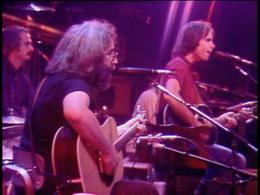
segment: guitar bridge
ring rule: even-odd
[[[99,154],[98,160],[98,164],[100,175],[101,181],[104,182],[106,186],[110,186],[112,184],[114,177],[114,175],[109,175],[105,173],[104,172],[103,164],[102,163],[102,159],[100,155]]]

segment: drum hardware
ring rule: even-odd
[[[13,109],[10,109],[10,115],[6,116],[2,116],[2,123],[3,125],[2,130],[3,140],[6,140],[14,138],[21,135],[24,126],[25,120],[25,118],[13,115]]]
[[[41,12],[46,11],[44,12],[48,11],[53,12],[56,10],[54,8],[45,6],[40,6],[35,4],[35,3],[31,3],[28,5],[18,5],[10,7],[10,9],[25,11]]]
[[[5,125],[20,125],[25,123],[25,118],[17,116],[11,115],[9,116],[3,116],[2,119],[2,123]]]
[[[14,126],[10,126],[2,127],[2,130],[3,140],[9,140],[19,136],[21,136],[23,129],[24,125],[12,125]]]
[[[7,194],[12,194],[14,193],[12,189],[14,184],[16,185],[19,184],[19,185],[24,187],[25,191],[25,195],[33,195],[34,193],[33,184],[28,172],[24,169],[15,165],[7,165],[3,166],[3,173],[5,176],[10,178],[10,181],[7,181],[7,185],[6,188]]]
[[[2,165],[14,164],[13,163],[13,152],[11,148],[4,146],[2,146]]]
[[[19,142],[20,137],[19,137],[22,133],[23,125],[17,125],[13,126],[3,127],[2,130],[3,139],[2,142],[2,164],[5,165],[13,164],[13,152],[12,147],[13,145],[17,145]]]

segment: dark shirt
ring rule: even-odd
[[[14,109],[14,115],[19,116],[25,117],[26,113],[26,111],[30,103],[32,95],[32,85],[29,78],[27,77],[22,68],[15,70],[8,60],[4,60],[3,65],[3,105],[2,112],[3,116],[10,115],[9,110],[10,108]]]
[[[62,126],[69,126],[63,114],[63,100],[65,96],[73,92],[78,91],[82,91],[86,93],[92,98],[90,85],[88,83],[85,79],[77,75],[70,73],[58,73],[49,75],[42,87],[37,100],[34,107],[32,117],[32,122],[31,122],[35,144],[36,152],[42,155],[46,161],[46,171],[51,171],[51,149],[53,138],[57,130]],[[29,113],[26,121],[23,135],[21,141],[21,146],[29,150],[31,145],[28,123],[30,114]],[[31,114],[31,107],[29,111]]]

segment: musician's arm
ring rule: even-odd
[[[223,125],[228,128],[233,128],[237,126],[238,124],[237,119],[236,121],[235,113],[233,112],[228,112],[226,113],[225,113],[221,115],[216,118],[215,119],[215,120]]]
[[[98,122],[92,111],[88,108],[90,101],[89,96],[84,92],[80,91],[76,91],[69,94],[64,97],[63,102],[63,112],[65,117],[68,122],[72,127],[81,137],[83,141],[92,145],[101,152],[103,161],[105,161],[105,172],[113,174],[117,161],[115,156],[115,152],[113,148],[109,142],[102,133]]]
[[[191,111],[184,105],[173,98],[167,95],[168,94],[163,94],[164,99],[169,103],[172,111],[186,123],[189,125],[193,126],[197,126],[201,124],[200,123],[195,117]],[[166,83],[166,87],[169,91],[175,95],[180,98],[182,98],[180,95],[180,85],[177,79],[169,79]]]
[[[247,107],[244,108],[241,106],[240,107],[236,106],[232,106],[234,107],[239,107],[233,110],[235,111],[233,111],[227,112],[223,114],[216,118],[216,120],[228,128],[233,128],[237,126],[238,124],[238,122],[244,122],[249,119],[253,117],[254,117],[254,107],[249,108]],[[244,103],[245,105],[248,104],[253,104],[250,102],[246,103]],[[240,105],[242,104],[238,104]]]

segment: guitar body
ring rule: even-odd
[[[99,195],[106,195],[110,194],[111,189],[114,183],[115,183],[121,179],[123,175],[123,159],[121,151],[118,153],[119,163],[116,170],[112,183],[108,182],[111,184],[106,184],[101,178],[100,172],[99,161],[98,162],[99,157],[98,152],[89,145],[84,145],[80,137],[79,137],[77,141],[77,159],[79,168],[80,176],[82,180],[83,192],[92,193]],[[101,127],[102,131],[107,139],[110,140],[111,144],[115,141],[118,136],[116,129],[116,123],[113,118],[109,117],[104,123]]]
[[[90,144],[84,144],[80,137],[71,129],[66,127],[61,127],[55,134],[52,146],[52,162],[53,170],[55,175],[61,175],[69,177],[75,185],[71,185],[64,194],[71,194],[77,192],[82,192],[91,193],[99,195],[105,195],[109,194],[114,183],[118,181],[122,178],[123,173],[122,154],[118,151],[118,158],[120,158],[114,177],[104,176],[101,173],[102,166],[101,168],[100,157],[99,152],[93,148]],[[104,135],[112,144],[118,138],[116,123],[113,118],[109,117],[103,124],[101,128]]]
[[[52,162],[53,174],[59,176],[63,177],[67,177],[69,179],[77,180],[77,182],[75,182],[71,185],[69,185],[64,188],[60,189],[62,195],[67,195],[72,194],[75,192],[82,192],[81,177],[80,179],[79,169],[77,163],[77,158],[76,154],[77,154],[76,150],[77,146],[77,136],[75,132],[70,128],[66,127],[60,127],[57,131],[53,139],[52,148],[52,152],[51,156]]]
[[[166,124],[174,124],[184,128],[178,128],[182,130],[173,132],[174,134],[182,136],[190,139],[194,141],[198,144],[202,146],[204,144],[210,145],[215,144],[218,138],[218,134],[217,129],[213,128],[210,128],[206,126],[191,127],[186,125],[185,124],[181,119],[172,112],[169,104],[167,104],[164,109],[163,114],[163,123]],[[203,133],[205,133],[209,135],[209,140],[206,142],[205,142],[200,138],[199,134],[200,132]],[[206,107],[202,106],[204,107],[200,106],[202,107],[198,107],[201,111],[209,115],[211,115],[210,111]]]

